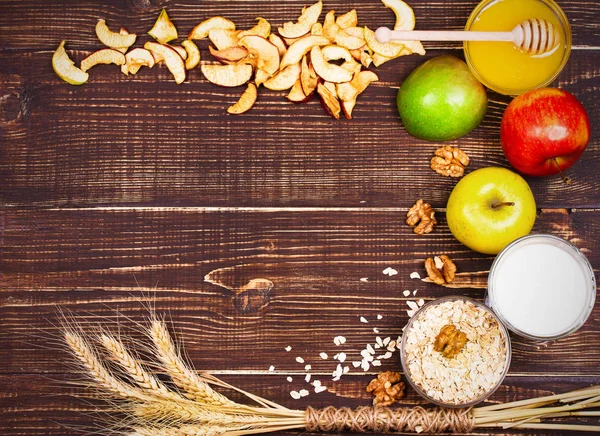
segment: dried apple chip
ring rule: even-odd
[[[253,71],[252,65],[247,64],[233,64],[229,65],[215,64],[205,64],[200,67],[203,74],[207,80],[214,84],[225,87],[235,87],[243,85],[251,78]]]
[[[110,31],[104,19],[100,19],[97,23],[95,28],[96,34],[99,40],[105,45],[110,48],[114,49],[127,48],[131,46],[135,43],[136,39],[136,34],[128,34],[130,33],[124,35],[120,33]]]
[[[224,50],[228,48],[238,46],[239,40],[239,36],[238,38],[239,31],[226,29],[211,29],[208,33],[208,37],[218,50]]]
[[[127,75],[130,74],[136,74],[142,66],[146,66],[152,68],[155,64],[155,58],[149,50],[142,48],[136,48],[125,54],[126,62],[122,67],[122,72]]]
[[[116,50],[107,48],[106,49],[102,49],[92,53],[84,59],[82,61],[80,66],[81,70],[85,72],[94,66],[100,64],[108,64],[123,65],[127,62],[124,54]]]
[[[169,42],[178,38],[178,34],[176,28],[168,16],[166,9],[162,9],[153,27],[148,33],[151,36],[157,41],[162,44],[165,44]]]
[[[350,81],[354,75],[345,69],[337,65],[329,63],[326,59],[321,50],[320,47],[313,47],[311,51],[310,57],[312,65],[315,71],[323,80],[335,83],[341,83]]]
[[[312,35],[323,36],[323,27],[321,23],[315,23],[311,28],[310,32],[311,34]]]
[[[394,28],[396,30],[413,30],[415,26],[415,17],[414,13],[412,9],[408,4],[401,0],[382,0],[382,3],[393,11],[396,16],[396,20]]]
[[[240,61],[248,56],[248,50],[242,47],[230,47],[226,49],[222,50],[216,50],[211,46],[209,46],[209,50],[211,54],[219,61],[226,64],[231,63],[235,63]]]
[[[313,94],[317,86],[318,82],[318,77],[315,72],[312,66],[308,62],[307,55],[302,59],[301,68],[301,78],[300,78],[303,91],[305,95],[309,96]]]
[[[285,38],[297,38],[305,35],[310,32],[313,25],[317,22],[322,10],[322,1],[320,0],[317,3],[305,9],[301,16],[299,18],[297,23],[290,22],[286,22],[283,26],[278,28],[279,34]]]
[[[273,76],[269,73],[262,69],[257,69],[255,76],[255,83],[257,87],[263,84]]]
[[[300,63],[298,63],[287,67],[271,78],[264,82],[264,86],[268,89],[276,91],[281,91],[290,89],[300,78],[301,68]]]
[[[241,114],[246,112],[252,108],[255,103],[257,99],[257,87],[253,83],[249,83],[247,88],[236,103],[228,108],[227,112],[231,114]]]
[[[208,19],[202,22],[193,28],[189,35],[188,34],[188,39],[193,40],[198,40],[206,38],[211,30],[215,29],[236,30],[236,26],[232,21],[220,16],[216,16]]]
[[[126,53],[129,47],[118,47],[120,48],[115,48],[115,49],[124,54]],[[120,35],[129,35],[129,33],[126,29],[122,27],[119,32]]]
[[[286,98],[294,103],[298,104],[299,103],[303,103],[309,100],[312,94],[308,96],[303,92],[302,85],[300,80],[295,82]]]
[[[165,64],[174,77],[177,84],[182,83],[186,77],[186,71],[184,62],[182,58],[175,49],[167,45],[154,42],[147,42],[144,46],[144,48],[150,51],[158,62],[158,58],[162,58],[164,60]]]
[[[187,51],[183,47],[179,46],[175,46],[166,44],[164,44],[175,50],[184,61],[187,59],[188,55]]]
[[[337,18],[336,23],[341,29],[345,29],[345,28],[357,26],[358,22],[358,18],[356,10],[352,8],[352,10],[342,15]]]
[[[284,41],[279,35],[275,34],[270,34],[268,40],[278,48],[279,53],[281,57],[283,57],[287,51],[287,47]]]
[[[363,38],[358,37],[348,34],[344,30],[340,30],[335,34],[334,38],[334,42],[339,45],[350,50],[356,50],[361,48],[365,46],[366,42]]]
[[[184,40],[182,43],[183,48],[187,51],[187,57],[185,60],[185,66],[188,71],[194,68],[200,63],[201,57],[200,51],[197,46],[193,41],[189,40]]]
[[[269,38],[271,31],[271,25],[265,18],[257,17],[258,22],[255,26],[248,30],[242,31],[239,33],[238,37],[241,38],[245,36],[252,35],[260,36],[264,38]]]
[[[340,103],[335,94],[330,91],[324,84],[319,83],[317,87],[317,92],[321,99],[322,104],[327,113],[337,120],[340,118],[341,108]]]
[[[258,68],[265,70],[268,74],[274,74],[279,69],[280,61],[279,51],[276,46],[263,37],[252,35],[243,37],[239,40],[239,44],[247,49],[248,51],[256,56],[258,60]]]
[[[86,82],[89,78],[89,74],[83,71],[79,68],[75,67],[74,62],[69,57],[64,48],[65,42],[63,39],[54,53],[52,59],[52,66],[57,75],[66,82],[73,85],[80,85]]]
[[[308,35],[301,38],[291,45],[281,60],[280,67],[281,70],[287,66],[299,63],[305,55],[307,53],[315,46],[323,46],[329,44],[329,40],[325,37],[312,35]]]

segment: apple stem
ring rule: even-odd
[[[498,202],[493,204],[490,206],[494,209],[497,209],[504,206],[513,206],[516,204],[513,202]]]
[[[570,185],[572,182],[571,178],[564,175],[564,174],[558,163],[557,159],[555,158],[553,158],[553,162],[554,162],[559,172],[562,179],[565,184]]]

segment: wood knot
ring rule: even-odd
[[[5,125],[13,122],[18,120],[22,115],[22,104],[18,92],[12,91],[0,90],[0,124]]]
[[[243,314],[248,314],[257,312],[267,307],[270,301],[270,294],[274,284],[270,280],[260,278],[251,280],[245,285],[241,287],[233,299],[234,306],[237,312]]]
[[[144,11],[153,10],[165,3],[165,1],[157,0],[128,0],[128,5],[129,9],[137,11]]]

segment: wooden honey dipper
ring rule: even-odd
[[[519,24],[511,32],[469,31],[414,31],[394,30],[384,27],[378,28],[375,34],[377,40],[381,43],[387,43],[391,41],[413,40],[424,41],[495,41],[512,42],[521,50],[531,55],[545,54],[555,48],[560,43],[560,36],[556,28],[549,22],[542,19],[528,19]]]

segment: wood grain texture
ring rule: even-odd
[[[114,66],[100,66],[93,70],[91,82],[78,88],[59,81],[49,64],[50,52],[21,53],[0,53],[0,136],[0,174],[3,179],[0,200],[9,205],[63,206],[124,205],[197,206],[336,206],[409,207],[419,198],[425,198],[436,207],[443,207],[457,180],[436,175],[428,166],[437,144],[410,138],[399,121],[395,101],[398,84],[424,58],[412,55],[384,65],[376,71],[382,79],[363,93],[355,110],[355,120],[336,121],[326,115],[317,99],[302,105],[291,104],[282,93],[261,90],[258,103],[249,113],[235,117],[224,110],[236,101],[241,91],[222,88],[208,83],[194,70],[188,82],[177,86],[165,67],[157,67],[128,79]],[[600,198],[596,170],[600,164],[600,149],[597,130],[593,129],[591,144],[581,160],[568,173],[574,184],[566,186],[559,177],[529,179],[539,207],[600,207]],[[508,166],[500,145],[498,132],[502,114],[510,98],[491,93],[489,111],[481,127],[456,142],[471,156],[470,170],[491,165]],[[600,102],[596,96],[600,85],[600,51],[576,51],[557,84],[575,94],[587,109],[593,125],[600,125]],[[444,53],[461,54],[461,52],[435,51],[427,57]]]
[[[423,262],[426,257],[446,253],[456,262],[459,272],[477,274],[489,270],[493,257],[474,254],[454,239],[445,224],[444,214],[438,213],[441,223],[430,236],[416,236],[404,222],[405,211],[274,211],[132,210],[8,210],[4,214],[0,319],[4,322],[0,334],[1,373],[42,372],[58,373],[63,368],[54,351],[39,349],[47,337],[56,337],[57,305],[81,315],[85,325],[117,319],[114,309],[139,322],[149,313],[142,303],[152,297],[157,311],[170,313],[194,361],[207,371],[220,369],[266,371],[273,360],[285,371],[300,369],[293,357],[301,354],[318,371],[332,371],[331,363],[318,360],[318,352],[336,353],[332,338],[340,333],[348,338],[347,351],[350,360],[377,337],[372,328],[379,327],[381,336],[397,337],[408,320],[406,300],[431,299],[458,293],[481,299],[484,291],[479,289],[452,290],[408,278],[414,270],[424,275]],[[515,338],[512,372],[582,375],[599,374],[597,364],[600,357],[600,312],[596,308],[587,324],[576,334],[551,345],[534,344]],[[558,235],[575,243],[588,255],[594,268],[600,271],[600,249],[596,236],[600,228],[600,211],[546,211],[540,214],[534,231]],[[249,292],[243,288],[251,279],[264,278],[274,283],[269,293]],[[392,278],[381,273],[389,265],[400,273]],[[403,297],[402,290],[418,290],[417,296]],[[389,361],[389,368],[399,368],[398,355]],[[282,351],[287,344],[295,348],[291,355]],[[360,315],[372,321],[368,324],[359,323]],[[32,336],[23,343],[23,334]]]

